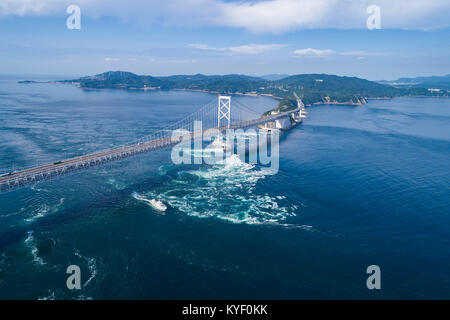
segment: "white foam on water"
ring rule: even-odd
[[[84,261],[90,273],[89,277],[82,286],[82,287],[86,287],[93,279],[97,277],[98,273],[98,263],[96,258],[94,257],[90,257],[82,255],[79,250],[75,250],[74,254],[80,259]]]
[[[35,239],[34,239],[33,235],[33,231],[28,231],[27,233],[27,237],[24,241],[25,245],[31,250],[31,253],[33,257],[33,262],[37,263],[39,265],[45,265],[45,263],[42,258],[38,256],[38,250]]]
[[[0,218],[7,218],[13,216],[22,214],[26,209],[27,208],[23,207],[18,210],[8,214],[2,215],[1,214]]]
[[[38,206],[32,205],[34,206],[30,207],[31,211],[31,215],[29,218],[23,219],[27,222],[32,222],[49,214],[52,214],[58,212],[65,200],[65,198],[60,198],[58,202],[54,205],[50,205],[47,203],[41,204],[43,205]]]
[[[38,188],[37,185],[33,185],[32,187],[31,185],[31,189],[38,192],[45,192],[49,190],[47,190],[42,188]]]
[[[91,274],[87,281],[83,284],[83,287],[87,286],[97,275],[98,271],[97,266],[97,260],[94,258],[92,257],[88,259],[87,264],[89,270]]]
[[[257,168],[252,164],[245,163],[235,154],[220,163],[197,170],[183,171],[179,172],[177,178],[146,193],[146,196],[162,200],[182,213],[200,218],[209,218],[213,217],[233,223],[258,224],[263,224],[267,223],[274,224],[296,215],[293,206],[289,204],[284,195],[255,194],[255,188],[257,183],[271,173],[268,167]]]
[[[55,291],[53,291],[49,290],[49,295],[42,297],[38,298],[38,300],[56,300],[56,295]]]
[[[107,181],[107,183],[111,185],[117,190],[122,190],[126,188],[126,185],[123,183],[119,181],[118,181],[114,178],[109,178]]]
[[[161,175],[166,175],[169,170],[173,167],[173,164],[165,164],[158,167],[158,173]]]

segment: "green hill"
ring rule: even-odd
[[[60,81],[78,84],[81,88],[118,88],[129,89],[194,90],[225,94],[261,94],[272,95],[285,101],[294,101],[294,91],[307,104],[323,103],[330,104],[365,104],[367,98],[389,98],[406,95],[447,96],[447,91],[436,92],[420,87],[401,88],[386,84],[371,81],[359,78],[324,74],[306,74],[289,76],[278,80],[268,80],[262,78],[236,74],[226,75],[205,75],[201,74],[191,75],[177,75],[161,77],[146,76],[122,71],[111,71],[77,79]]]
[[[441,76],[416,77],[414,78],[400,78],[396,80],[392,81],[383,81],[382,83],[390,84],[397,87],[420,88],[433,89],[450,90],[450,73],[449,75]]]

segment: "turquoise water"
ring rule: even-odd
[[[450,298],[450,99],[400,98],[392,100],[372,100],[365,106],[317,106],[309,108],[308,120],[282,136],[280,143],[280,171],[273,176],[263,166],[246,164],[237,159],[224,165],[172,165],[169,150],[149,154],[94,168],[0,196],[0,298],[62,299],[157,298]],[[27,167],[126,143],[182,118],[215,97],[209,94],[186,92],[142,92],[115,90],[85,91],[70,85],[46,84],[18,85],[16,79],[3,77],[0,82],[0,168]],[[66,288],[66,267],[72,263],[81,267],[82,290],[73,292]],[[372,292],[366,288],[366,267],[373,264],[380,265],[382,290]],[[263,112],[275,106],[277,102],[267,97],[232,97]],[[166,212],[156,211],[144,199],[161,199],[168,207]]]

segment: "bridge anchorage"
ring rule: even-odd
[[[32,185],[44,180],[47,180],[86,168],[99,165],[137,155],[154,151],[176,145],[180,140],[172,138],[172,131],[179,129],[183,129],[192,137],[209,129],[215,128],[220,130],[244,128],[254,126],[271,130],[276,129],[285,129],[303,120],[305,111],[300,98],[296,109],[283,112],[279,111],[264,115],[249,108],[237,100],[233,100],[233,114],[231,110],[231,97],[220,95],[217,98],[203,106],[193,113],[175,123],[150,134],[128,144],[107,150],[99,151],[75,157],[20,170],[3,170],[0,174],[0,194],[16,189]],[[194,121],[202,121],[202,132],[195,132]]]

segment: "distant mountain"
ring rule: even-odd
[[[287,74],[267,74],[269,75],[264,75],[260,77],[263,78],[263,79],[273,81],[280,80],[284,78],[291,76]]]
[[[399,89],[386,85],[355,77],[347,77],[324,74],[304,74],[302,75],[294,75],[274,82],[276,87],[280,90],[287,90],[290,96],[295,91],[305,103],[310,104],[319,102],[328,103],[343,103],[360,104],[365,103],[365,99],[374,97],[379,98],[390,98],[401,94]]]
[[[390,98],[405,95],[417,95],[436,96],[449,95],[446,91],[435,91],[420,87],[413,87],[401,88],[385,83],[379,83],[355,77],[347,77],[324,74],[306,74],[289,76],[276,80],[268,80],[263,78],[236,74],[224,75],[205,75],[201,74],[189,75],[178,75],[159,77],[135,74],[130,72],[118,71],[111,71],[78,79],[59,81],[66,83],[74,83],[83,88],[115,88],[148,90],[152,89],[171,90],[187,90],[226,94],[261,94],[270,95],[284,100],[286,104],[295,104],[294,92],[307,104],[321,103],[326,104],[353,104],[357,105],[366,103],[366,98]]]
[[[127,88],[129,89],[134,88],[139,89],[137,88],[151,87],[160,88],[163,86],[163,82],[155,77],[149,76],[140,76],[130,72],[118,71],[109,71],[104,73],[93,76],[88,76],[73,80],[65,80],[61,82],[77,82],[81,87],[86,88]]]
[[[235,74],[219,76],[220,75],[210,75],[208,76],[200,74],[194,75],[179,75],[163,77],[158,77],[158,79],[164,82],[166,86],[172,89],[181,89],[192,90],[207,91],[219,93],[238,93],[255,92],[266,85],[267,81],[261,78],[254,77],[243,75]]]
[[[450,74],[443,76],[436,76],[420,77],[408,78],[404,77],[393,81],[383,81],[380,83],[384,83],[400,87],[420,87],[430,89],[435,89],[450,90]]]

